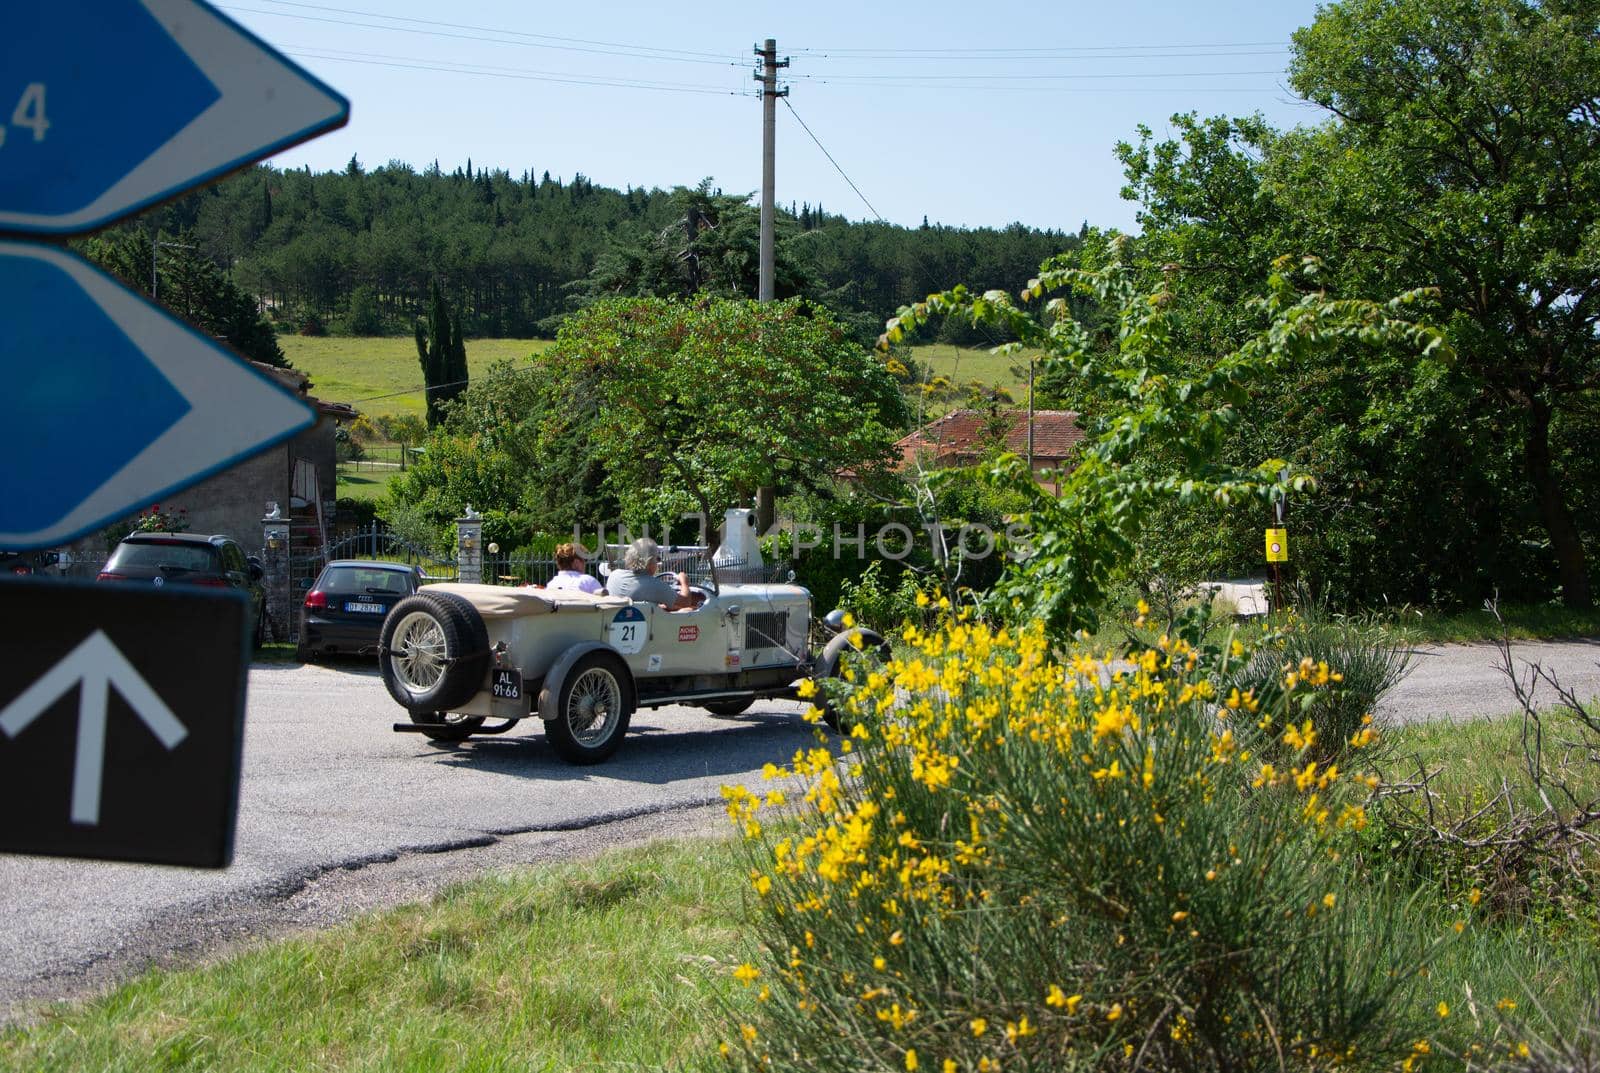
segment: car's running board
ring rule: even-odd
[[[690,693],[676,693],[640,697],[637,702],[638,708],[650,708],[676,704],[696,705],[706,701],[752,699],[793,694],[792,687],[785,686],[760,689],[720,690]]]

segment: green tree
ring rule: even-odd
[[[452,318],[449,307],[438,283],[435,279],[430,288],[429,314],[425,322],[420,320],[415,324],[414,337],[425,384],[427,426],[431,429],[439,427],[446,404],[461,394],[467,385],[467,364],[459,317]]]
[[[248,359],[281,368],[290,367],[270,326],[259,313],[256,301],[232,283],[219,267],[187,243],[162,244],[159,257],[154,259],[158,302],[209,336],[219,338]],[[146,231],[135,229],[105,232],[90,239],[84,250],[90,259],[148,298],[152,271],[152,238]]]
[[[1288,209],[1350,252],[1343,271],[1354,280],[1402,279],[1437,287],[1464,382],[1499,412],[1495,437],[1519,453],[1526,491],[1549,538],[1565,602],[1578,607],[1592,602],[1587,561],[1551,441],[1558,422],[1591,407],[1600,378],[1600,351],[1595,338],[1600,298],[1600,4],[1592,0],[1348,0],[1321,10],[1314,25],[1296,33],[1291,81],[1297,91],[1338,118],[1324,130],[1287,139],[1272,170]],[[1325,192],[1311,197],[1312,176]]]
[[[685,509],[699,510],[714,526],[726,508],[751,499],[759,487],[770,485],[789,491],[826,487],[847,470],[863,481],[885,475],[905,413],[899,392],[881,364],[824,311],[797,300],[762,304],[747,300],[715,299],[689,303],[659,299],[615,299],[597,303],[571,318],[542,360],[553,402],[542,433],[548,440],[579,435],[605,467],[606,482],[628,517],[640,520],[674,518]]]
[[[996,612],[1008,618],[1042,621],[1059,640],[1078,628],[1095,628],[1108,582],[1129,572],[1140,544],[1172,507],[1211,502],[1224,507],[1310,489],[1313,481],[1274,456],[1233,463],[1224,452],[1252,383],[1281,368],[1297,365],[1320,353],[1387,344],[1425,353],[1442,351],[1439,334],[1405,320],[1405,308],[1422,296],[1411,291],[1386,304],[1355,300],[1333,301],[1316,292],[1301,294],[1289,259],[1280,261],[1255,309],[1265,324],[1235,349],[1188,367],[1174,348],[1186,311],[1169,288],[1140,293],[1133,270],[1123,262],[1128,243],[1117,242],[1110,266],[1090,272],[1063,258],[1048,264],[1020,293],[1024,304],[1051,296],[1037,316],[1001,290],[975,296],[962,287],[931,296],[892,319],[884,341],[891,344],[935,315],[1006,327],[1018,340],[1088,384],[1100,403],[1071,472],[1057,474],[1060,489],[1053,495],[1040,489],[1026,462],[1012,454],[1001,457],[992,478],[1028,504],[1016,517],[1032,532],[1009,550],[1013,560],[990,595]],[[1099,307],[1118,310],[1117,347],[1105,351],[1075,316],[1063,292],[1089,293]]]
[[[1450,363],[1380,350],[1358,367],[1337,355],[1264,382],[1252,408],[1252,434],[1324,472],[1334,530],[1323,537],[1335,570],[1368,575],[1367,596],[1481,598],[1497,587],[1537,596],[1547,570],[1567,603],[1583,607],[1591,598],[1585,542],[1600,477],[1586,444],[1599,431],[1592,411],[1600,368],[1595,336],[1600,293],[1600,115],[1593,104],[1600,81],[1599,5],[1592,1],[1347,0],[1322,8],[1314,25],[1295,35],[1291,83],[1331,117],[1324,125],[1279,134],[1255,120],[1177,118],[1178,140],[1121,147],[1131,195],[1140,201],[1146,281],[1168,271],[1192,310],[1179,335],[1193,354],[1236,341],[1255,327],[1238,302],[1267,262],[1280,252],[1313,253],[1325,259],[1315,286],[1352,296],[1429,286],[1455,356]]]

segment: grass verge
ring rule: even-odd
[[[555,1070],[674,1067],[716,1049],[714,1008],[732,983],[728,970],[739,961],[742,878],[731,843],[693,841],[605,854],[590,861],[490,876],[451,888],[429,903],[369,916],[325,933],[268,945],[198,969],[152,972],[95,1002],[52,1010],[38,1026],[0,1032],[0,1069],[133,1071],[466,1070]]]

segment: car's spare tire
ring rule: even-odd
[[[384,683],[395,700],[410,712],[445,713],[469,700],[483,688],[490,657],[487,630],[480,615],[470,602],[456,594],[423,592],[401,600],[389,612],[380,635],[380,668]]]

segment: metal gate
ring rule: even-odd
[[[291,606],[297,608],[326,564],[337,559],[362,559],[398,562],[418,566],[426,582],[455,581],[459,576],[458,560],[442,558],[399,537],[380,523],[375,523],[348,533],[326,545],[325,549],[309,541],[297,542],[291,537],[289,565],[290,569]]]

